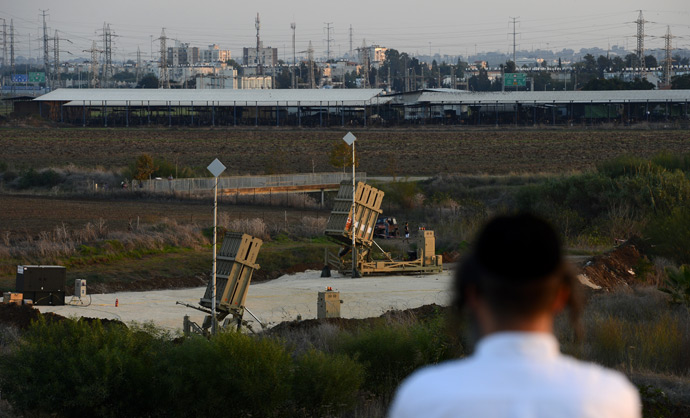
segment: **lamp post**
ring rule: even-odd
[[[354,278],[360,277],[357,271],[356,256],[356,227],[358,226],[355,222],[355,214],[356,206],[355,197],[356,191],[355,168],[355,145],[356,137],[349,131],[343,138],[343,139],[348,145],[352,147],[352,204],[351,215],[352,237],[352,272],[351,277]]]
[[[216,250],[217,242],[217,200],[218,178],[223,171],[227,168],[216,158],[207,168],[215,178],[214,185],[214,213],[213,224],[214,222],[213,231],[213,252],[212,275],[212,299],[211,303],[212,317],[212,334],[216,333],[217,324],[216,315],[216,292],[217,254]]]

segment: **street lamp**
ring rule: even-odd
[[[356,236],[355,211],[356,207],[355,198],[356,189],[355,170],[355,145],[356,137],[349,131],[343,138],[347,145],[352,147],[352,204],[351,215],[352,237],[352,272],[351,277],[354,278],[360,277],[357,271],[356,260]]]
[[[216,333],[217,324],[216,317],[216,291],[217,255],[216,251],[217,239],[217,200],[218,178],[223,171],[227,168],[216,158],[207,168],[215,178],[214,191],[214,216],[213,220],[214,224],[213,229],[213,253],[212,276],[212,299],[211,303],[212,317],[212,334]]]

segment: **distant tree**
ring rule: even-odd
[[[135,164],[135,168],[134,177],[138,180],[143,180],[150,179],[151,175],[156,171],[156,167],[153,158],[148,154],[141,154],[137,159]]]
[[[275,85],[277,89],[287,89],[291,88],[291,72],[287,67],[283,67],[275,78]]]
[[[612,60],[605,56],[601,55],[597,58],[597,71],[598,77],[603,77],[605,72],[609,69],[613,67],[613,63]]]
[[[613,90],[650,90],[654,88],[654,84],[650,83],[645,79],[636,79],[631,82],[626,82],[618,78],[607,79],[601,78],[597,78],[589,81],[582,87],[582,90],[592,91]]]
[[[152,73],[149,73],[142,78],[137,85],[137,88],[141,88],[148,89],[158,88],[159,83],[159,79]]]
[[[133,73],[128,71],[123,71],[125,72],[120,72],[113,75],[112,78],[113,80],[118,81],[131,82],[135,82],[136,80],[136,74]]]
[[[626,55],[624,61],[626,65],[626,67],[638,67],[640,66],[640,62],[637,55],[633,53],[631,53]]]
[[[677,54],[672,57],[673,61],[674,64],[679,65],[690,65],[690,58],[686,57],[682,57],[678,54]]]
[[[611,67],[614,72],[622,71],[626,66],[625,62],[621,57],[617,56],[615,56],[611,61]]]
[[[475,91],[492,91],[492,84],[488,77],[488,73],[486,69],[480,67],[479,73],[471,77],[468,82],[470,90]]]
[[[226,62],[226,64],[231,66],[236,70],[240,71],[242,67],[241,66],[238,62],[233,59],[228,59]]]
[[[645,55],[645,64],[647,68],[651,68],[658,67],[658,62],[655,56],[651,55],[647,55],[646,57]]]
[[[674,89],[690,89],[690,74],[686,74],[684,75],[676,76],[672,77],[671,82],[671,88]]]
[[[509,60],[507,61],[506,62],[504,68],[505,73],[515,73],[517,68],[515,62]]]
[[[347,145],[344,141],[338,140],[333,146],[329,154],[329,162],[333,167],[338,168],[342,168],[344,173],[346,167],[352,167],[352,151],[351,147]],[[356,159],[355,166],[359,166],[359,159]]]

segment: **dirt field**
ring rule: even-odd
[[[127,166],[142,152],[201,170],[217,156],[228,166],[227,174],[283,173],[333,170],[328,161],[328,153],[344,134],[342,130],[257,129],[231,130],[29,128],[2,128],[0,132],[0,161],[18,169],[74,164],[79,166],[117,168]],[[355,130],[361,169],[373,175],[431,175],[440,173],[501,174],[524,172],[558,172],[589,169],[598,162],[623,154],[648,156],[661,151],[690,152],[690,131],[619,130],[611,131],[525,130],[437,130],[429,128],[409,128],[379,130]]]
[[[130,222],[136,223],[138,218],[141,223],[157,223],[165,218],[172,219],[180,223],[196,223],[203,226],[212,225],[212,202],[196,201],[118,200],[105,200],[65,198],[42,196],[0,195],[1,208],[0,215],[0,231],[7,231],[13,234],[36,234],[42,231],[49,231],[64,223],[69,229],[82,228],[88,221],[94,224],[102,218],[111,230],[126,230]],[[262,218],[266,222],[284,222],[286,216],[289,223],[307,216],[328,216],[328,211],[320,211],[293,209],[232,205],[221,198],[219,202],[219,213],[227,213],[233,218]]]

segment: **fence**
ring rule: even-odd
[[[219,177],[218,182],[218,189],[221,194],[257,194],[303,192],[333,190],[338,190],[341,182],[353,180],[351,174],[339,172],[335,173],[317,173],[253,176]],[[167,193],[181,192],[190,193],[214,190],[214,178],[163,179],[145,180],[141,182],[141,188],[145,191]],[[357,181],[366,182],[366,173],[357,173]]]

